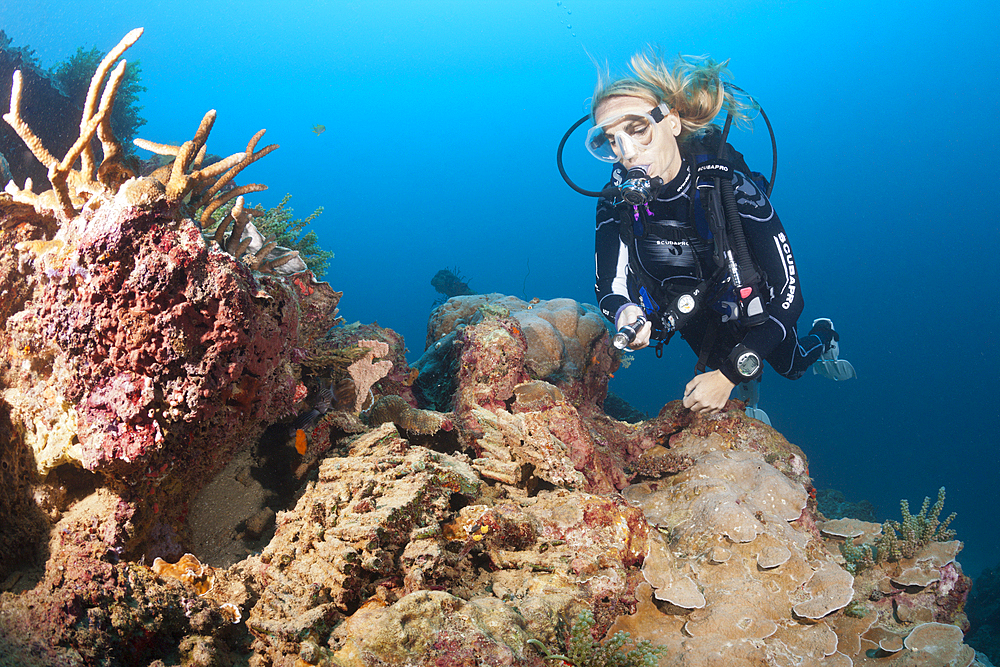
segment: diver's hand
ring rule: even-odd
[[[619,314],[615,324],[616,330],[620,330],[622,326],[629,325],[635,322],[641,316],[645,316],[642,310],[639,306],[633,305],[627,305]],[[651,323],[647,321],[638,331],[634,340],[626,349],[637,350],[648,346],[651,333]]]
[[[694,412],[701,414],[715,414],[724,408],[735,385],[719,371],[715,370],[710,372],[697,375],[686,385],[683,403],[684,407],[688,408]]]

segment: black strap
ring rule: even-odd
[[[695,369],[696,374],[703,373],[707,366],[708,357],[715,344],[717,338],[718,330],[721,324],[721,319],[718,317],[710,316],[707,323],[705,336],[703,339],[699,356]]]

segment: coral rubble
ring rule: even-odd
[[[0,198],[0,327],[0,523],[0,650],[6,659],[28,665],[223,665],[348,667],[551,664],[565,654],[576,664],[969,666],[976,655],[962,640],[969,583],[956,559],[961,545],[937,518],[941,503],[886,527],[819,514],[804,452],[731,402],[718,416],[696,416],[674,401],[653,418],[629,425],[603,413],[608,379],[620,362],[597,311],[566,298],[528,303],[499,295],[456,296],[431,313],[425,356],[410,370],[400,336],[376,325],[345,325],[336,312],[340,295],[305,269],[285,275],[269,241],[250,251],[242,200],[207,237],[201,227],[222,204],[261,187],[228,187],[235,175],[271,148],[256,150],[259,132],[241,153],[202,167],[214,113],[207,114],[192,140],[176,148],[143,143],[175,159],[157,175],[138,178],[116,169],[116,151],[97,92],[134,32],[98,68],[79,139],[100,138],[104,160],[75,147],[59,161],[32,139],[15,94],[9,119],[50,170],[54,189],[43,196],[14,187]],[[264,472],[294,485],[285,506],[217,507],[211,503],[263,494]],[[898,558],[878,558],[863,545],[889,545],[887,527],[898,540]],[[278,469],[253,471],[252,448],[265,449]],[[101,97],[111,100],[118,78],[113,74]],[[243,520],[239,532],[224,519],[233,512]],[[212,543],[228,540],[244,548],[240,553]]]

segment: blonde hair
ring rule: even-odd
[[[649,100],[652,108],[665,101],[679,116],[683,127],[677,140],[683,141],[705,129],[723,108],[733,112],[736,121],[742,123],[749,122],[748,107],[728,92],[723,84],[722,77],[728,74],[728,60],[720,63],[705,57],[678,56],[670,67],[659,54],[650,49],[646,53],[636,53],[630,60],[631,75],[611,81],[609,75],[600,75],[591,106],[592,119],[601,103],[612,97],[629,96]]]

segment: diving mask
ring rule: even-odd
[[[599,160],[612,163],[619,162],[626,156],[650,145],[654,134],[654,125],[663,120],[669,112],[669,107],[664,101],[647,113],[636,114],[634,113],[619,115],[591,128],[586,137],[586,146],[588,151]]]

